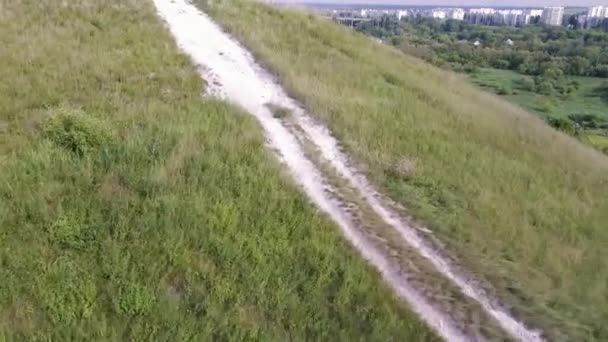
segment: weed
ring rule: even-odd
[[[150,312],[154,305],[155,297],[151,290],[141,284],[135,283],[128,283],[127,285],[121,288],[117,294],[117,311],[126,316],[144,315]]]
[[[102,123],[88,116],[84,113],[79,111],[71,111],[67,109],[61,108],[52,111],[49,118],[47,119],[42,128],[44,135],[55,143],[80,156],[84,156],[87,152],[91,152],[109,143],[110,139],[110,135]]]
[[[48,233],[51,241],[56,242],[66,247],[78,248],[83,246],[82,235],[84,229],[80,223],[76,222],[68,217],[62,216],[55,222],[51,226]]]

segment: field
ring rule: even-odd
[[[520,89],[517,86],[518,81],[529,76],[525,76],[509,70],[487,69],[480,69],[480,71],[471,75],[470,78],[472,82],[482,87],[495,92],[502,88],[512,89],[513,93],[504,96],[509,100],[521,106],[527,110],[537,114],[543,117],[550,116],[557,116],[566,117],[571,114],[592,114],[608,119],[607,102],[594,94],[594,90],[601,86],[606,80],[601,78],[587,77],[571,77],[580,83],[580,88],[572,93],[569,97],[564,99],[557,96],[551,98],[531,92]],[[550,103],[548,112],[545,105],[548,101]]]
[[[419,221],[427,225],[450,253],[479,278],[487,281],[489,290],[510,305],[517,316],[544,330],[550,340],[607,340],[608,334],[605,323],[608,319],[607,269],[603,266],[607,256],[608,232],[605,228],[608,221],[608,158],[570,137],[555,131],[538,118],[494,96],[483,93],[454,74],[440,70],[349,30],[327,22],[305,12],[273,9],[246,1],[210,2],[199,0],[200,4],[252,50],[275,74],[289,91],[330,128],[359,165],[378,186],[408,209]],[[415,166],[405,175],[398,167],[403,163]]]
[[[0,164],[0,340],[128,340],[132,341],[237,340],[432,340],[437,339],[400,304],[342,238],[337,229],[300,194],[265,147],[260,129],[251,118],[225,103],[201,97],[203,86],[194,67],[182,56],[156,16],[151,1],[96,0],[84,2],[66,2],[61,6],[49,1],[3,1],[0,23]]]

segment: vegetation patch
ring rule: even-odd
[[[61,247],[70,248],[79,248],[83,247],[85,243],[83,234],[85,233],[86,228],[83,224],[78,222],[73,218],[66,216],[61,216],[49,227],[48,231],[49,237],[52,242],[58,243]]]
[[[35,291],[39,303],[44,303],[45,307],[43,309],[46,315],[46,318],[56,326],[77,324],[80,321],[87,319],[92,314],[92,310],[98,295],[98,290],[93,279],[87,271],[81,267],[78,263],[71,260],[67,256],[56,259],[42,275],[43,281],[32,285],[40,287],[39,291]]]
[[[137,283],[129,282],[127,285],[121,286],[119,291],[116,295],[116,304],[118,312],[126,316],[135,316],[148,314],[153,307],[156,299],[153,292],[145,286]]]
[[[107,145],[111,141],[111,136],[106,126],[100,121],[95,119],[80,111],[75,111],[63,108],[50,111],[50,116],[43,125],[42,130],[45,136],[51,140],[56,144],[79,156],[83,156]]]

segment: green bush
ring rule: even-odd
[[[89,116],[85,112],[71,110],[63,108],[59,108],[51,112],[51,114],[44,124],[42,128],[44,135],[58,145],[80,156],[82,156],[109,143],[111,136],[107,128],[98,120]]]
[[[400,36],[392,36],[389,40],[389,41],[392,46],[396,46],[396,47],[400,46],[402,39]]]
[[[123,314],[131,316],[136,315],[144,315],[148,313],[154,305],[155,299],[154,293],[144,286],[136,283],[130,283],[120,290],[118,296],[117,311]]]
[[[558,130],[568,134],[573,135],[576,133],[575,125],[569,120],[565,118],[558,117],[558,118],[553,117],[548,119],[548,123],[554,128]]]
[[[549,96],[553,94],[555,90],[554,89],[553,85],[550,81],[544,80],[543,80],[537,84],[537,92],[541,94]]]
[[[534,80],[533,80],[528,77],[524,77],[518,82],[519,84],[519,88],[522,90],[531,92],[535,92],[536,90],[536,86]]]
[[[499,69],[509,69],[510,65],[510,62],[507,60],[501,59],[497,59],[499,60],[492,61],[491,63],[494,68]]]
[[[82,238],[83,228],[81,224],[72,219],[68,217],[63,216],[54,222],[48,230],[50,236],[50,240],[53,242],[59,243],[62,247],[77,248],[84,246],[84,242]]]
[[[471,74],[477,73],[480,70],[473,64],[469,63],[464,65],[463,70],[465,72]]]
[[[570,84],[574,90],[578,90],[580,87],[580,82],[576,80],[572,80],[571,79]]]
[[[596,115],[592,114],[571,114],[567,117],[572,121],[580,124],[582,128],[587,129],[593,129],[602,128],[602,126],[608,125],[608,121]]]
[[[461,72],[473,75],[473,76],[479,72],[479,68],[473,64],[471,63],[464,64],[458,63],[454,63],[452,66],[452,70],[456,72]]]
[[[508,87],[506,86],[502,86],[498,88],[496,92],[499,95],[510,95],[512,94],[512,90]]]
[[[55,326],[66,326],[75,325],[84,318],[89,316],[98,295],[98,291],[91,276],[91,272],[84,269],[75,261],[69,257],[63,256],[56,259],[48,267],[43,274],[39,274],[41,283],[34,286],[36,295],[43,308],[43,312]]]

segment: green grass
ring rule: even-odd
[[[200,97],[203,86],[189,60],[180,54],[148,1],[95,0],[62,4],[44,1],[24,0],[3,3],[0,17],[0,176],[0,340],[137,340],[141,341],[228,340],[436,340],[435,336],[402,307],[329,222],[298,191],[265,148],[261,130],[251,118],[225,103]]]
[[[590,133],[585,133],[581,138],[581,140],[595,147],[599,150],[604,152],[604,153],[608,154],[608,137],[605,133],[589,132]]]
[[[451,73],[440,70],[390,48],[376,44],[366,37],[302,12],[276,9],[246,1],[200,2],[200,4],[249,47],[259,59],[270,68],[291,93],[332,129],[345,148],[371,179],[394,199],[406,205],[416,218],[430,227],[451,253],[478,277],[491,283],[495,294],[512,307],[517,316],[545,330],[550,339],[607,340],[608,332],[605,323],[608,319],[608,269],[604,266],[608,255],[608,158],[567,136],[553,130],[536,117],[494,96],[483,93]],[[415,168],[406,178],[397,171],[402,160],[416,160]]]
[[[514,91],[513,94],[506,95],[505,98],[542,117],[553,116],[566,117],[572,114],[592,114],[602,118],[608,119],[608,111],[606,110],[607,102],[594,93],[595,89],[603,85],[606,80],[601,78],[587,77],[572,77],[571,79],[578,81],[580,85],[579,89],[570,94],[566,99],[559,96],[554,96],[550,98],[546,96],[523,90],[517,88],[519,81],[523,78],[531,78],[528,76],[522,75],[510,70],[486,69],[480,69],[478,73],[471,75],[472,82],[484,88],[494,91],[505,87]],[[550,101],[551,112],[543,111],[543,104]]]

